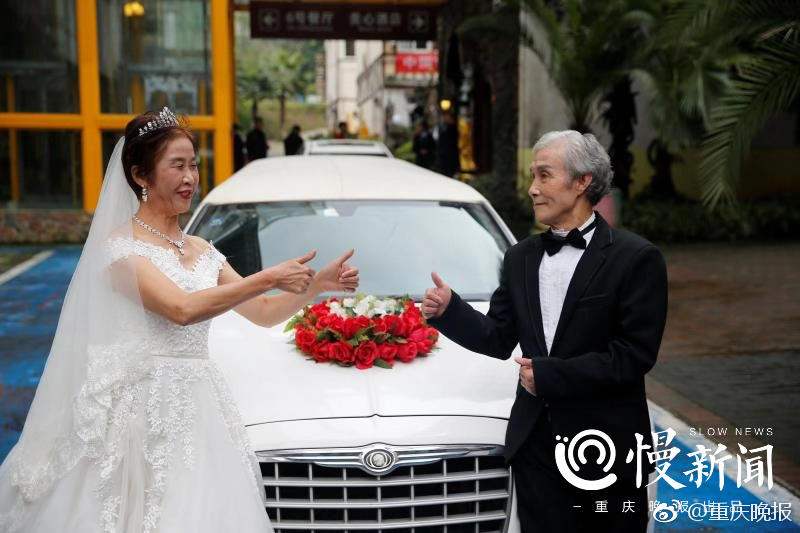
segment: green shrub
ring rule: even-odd
[[[402,144],[395,148],[393,152],[395,157],[413,163],[415,160],[415,155],[412,149],[412,141],[409,141]]]
[[[710,211],[699,202],[686,199],[660,200],[650,199],[643,200],[633,199],[623,204],[622,226],[654,242],[731,241],[752,239],[775,240],[796,239],[800,233],[800,198],[789,197],[742,201],[736,210],[726,211]]]

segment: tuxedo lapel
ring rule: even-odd
[[[534,246],[532,251],[525,258],[525,284],[529,310],[529,314],[537,347],[537,353],[525,355],[546,355],[547,351],[544,336],[541,309],[539,287],[539,268],[544,252],[544,248],[541,241],[541,237],[536,237],[533,242]]]
[[[551,348],[550,353],[554,353],[559,341],[571,319],[577,303],[584,293],[605,261],[606,257],[605,248],[613,243],[610,228],[603,218],[597,213],[597,226],[593,236],[577,265],[568,288]]]

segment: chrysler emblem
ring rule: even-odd
[[[383,448],[375,448],[365,452],[362,457],[362,462],[368,470],[374,473],[384,473],[394,466],[396,459],[394,454],[390,451]]]

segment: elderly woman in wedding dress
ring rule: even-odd
[[[90,232],[69,288],[49,357],[20,440],[0,468],[0,532],[259,532],[272,531],[264,507],[260,470],[223,377],[208,355],[208,332],[211,318],[232,309],[265,328],[282,322],[325,291],[354,291],[358,284],[358,270],[346,263],[352,250],[315,273],[309,266],[313,252],[241,278],[210,242],[182,233],[178,216],[188,210],[199,183],[195,138],[184,122],[167,109],[132,119],[112,155]],[[270,288],[284,291],[277,295],[264,295]]]

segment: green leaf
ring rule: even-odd
[[[712,111],[710,131],[703,144],[703,157],[699,168],[703,200],[709,207],[730,206],[735,203],[735,192],[739,185],[741,164],[749,151],[752,140],[770,118],[791,105],[800,94],[800,46],[797,41],[767,43],[746,61],[741,63],[739,79],[735,80],[728,91]]]
[[[379,358],[374,361],[374,366],[380,367],[386,369],[391,369],[393,368],[391,364],[390,364],[386,361],[382,359]]]
[[[299,314],[293,316],[287,323],[284,329],[284,333],[291,331],[294,327],[296,325],[303,322],[304,318],[303,314]]]

